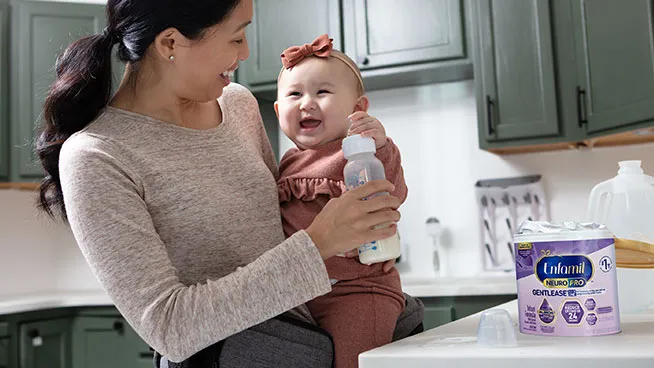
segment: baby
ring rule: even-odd
[[[284,230],[287,236],[307,227],[331,198],[339,197],[346,189],[342,172],[346,163],[341,150],[342,141],[347,135],[356,134],[374,138],[377,150],[376,156],[383,162],[387,178],[397,189],[391,194],[405,201],[407,193],[398,147],[385,135],[385,129],[377,119],[367,114],[369,100],[364,94],[363,80],[355,63],[343,53],[332,49],[332,41],[325,33],[312,43],[286,49],[281,56],[284,67],[279,73],[277,98],[274,108],[282,130],[298,147],[287,151],[280,163],[280,177],[278,184]],[[353,253],[343,257],[333,257],[325,261],[327,271],[332,282],[332,291],[307,303],[308,307],[319,326],[329,332],[334,340],[336,368],[356,367],[360,353],[391,342],[397,319],[405,305],[398,272],[389,262],[390,270],[384,264],[362,265]]]

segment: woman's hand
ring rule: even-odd
[[[394,188],[393,184],[386,180],[376,180],[367,183],[343,194],[340,198],[331,199],[306,230],[320,252],[323,259],[327,259],[337,254],[349,251],[361,245],[376,240],[383,239],[393,236],[397,231],[395,223],[401,218],[397,209],[401,203],[399,199],[390,195],[382,195],[369,198],[372,194],[384,192],[392,192]],[[386,223],[392,223],[392,226],[375,229],[374,227]]]

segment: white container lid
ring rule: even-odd
[[[556,241],[571,241],[578,240],[601,239],[613,238],[614,234],[604,225],[592,223],[586,223],[564,222],[559,224],[542,221],[525,221],[520,227],[514,237],[514,243],[533,242]]]
[[[342,149],[344,157],[347,159],[354,155],[362,153],[376,153],[376,147],[374,139],[369,137],[363,137],[359,134],[355,135],[349,136],[342,141]]]

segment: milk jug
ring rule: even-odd
[[[652,289],[654,285],[654,178],[645,174],[641,167],[641,161],[620,161],[618,175],[611,179],[598,184],[592,189],[589,200],[588,215],[590,221],[607,225],[608,229],[614,234],[615,240],[619,306],[621,313],[631,313],[654,312],[654,293]]]

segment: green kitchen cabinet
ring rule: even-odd
[[[473,28],[474,58],[479,145],[483,149],[500,153],[533,151],[593,145],[599,139],[610,143],[612,138],[619,143],[647,141],[636,130],[654,127],[654,43],[652,2],[647,0],[620,2],[608,0],[481,0],[473,2]],[[619,138],[609,137],[618,133],[625,133]]]
[[[254,12],[252,23],[245,31],[250,49],[250,57],[239,66],[237,78],[238,82],[247,86],[256,91],[263,85],[274,85],[282,66],[280,58],[281,52],[289,46],[298,45],[311,42],[317,36],[326,33],[334,39],[334,48],[341,48],[341,19],[339,2],[332,0],[253,0]]]
[[[481,0],[475,2],[473,8],[473,18],[478,26],[475,34],[478,47],[475,56],[475,76],[480,142],[488,142],[524,138],[555,136],[560,133],[558,120],[552,32],[551,9],[549,1],[533,0]]]
[[[123,367],[131,367],[135,365],[129,364],[130,360],[126,333],[127,323],[120,317],[93,317],[81,316],[75,318],[73,322],[72,335],[72,368],[100,368]]]
[[[472,62],[468,51],[466,14],[469,10],[469,0],[410,0],[406,1],[384,0],[284,0],[276,1],[254,0],[254,18],[246,32],[250,48],[250,58],[242,63],[237,72],[237,82],[248,86],[258,97],[273,101],[276,96],[276,80],[281,68],[280,53],[287,47],[311,42],[317,36],[327,32],[334,41],[334,47],[348,54],[360,66],[367,90],[374,90],[472,78]]]
[[[79,308],[60,308],[27,312],[0,316],[0,368],[101,368],[105,367],[152,368],[153,353],[148,346],[127,323],[114,307],[81,307]]]
[[[577,98],[580,110],[579,115],[579,123],[586,126],[587,133],[598,133],[649,121],[648,127],[654,119],[654,27],[653,21],[654,11],[652,1],[646,0],[615,1],[611,0],[578,0],[569,3],[572,8],[573,33],[576,49]]]
[[[463,318],[473,314],[478,313],[484,310],[489,309],[516,299],[518,295],[512,294],[507,295],[492,295],[474,296],[454,297],[454,318],[455,320]]]
[[[10,99],[3,98],[2,75],[0,75],[0,106],[8,107],[0,110],[0,154],[6,148],[3,137],[3,115],[9,110],[9,129],[11,133],[10,142],[9,181],[32,181],[41,178],[44,174],[34,150],[34,141],[41,128],[43,104],[49,88],[55,77],[54,67],[58,55],[70,44],[83,36],[100,33],[106,25],[105,5],[41,1],[12,0],[10,4],[11,14],[9,18],[11,33],[9,52],[9,85]],[[0,7],[0,57],[1,73],[7,73],[3,43],[5,39],[2,7]],[[114,54],[112,59],[114,92],[124,70],[124,65],[117,62]],[[2,163],[6,155],[0,157],[0,178],[3,171]]]
[[[6,322],[0,322],[0,368],[10,368],[10,357],[12,346],[12,340],[9,329],[9,324]]]
[[[20,368],[66,368],[70,367],[70,357],[71,353],[70,348],[71,322],[70,318],[57,319],[29,322],[20,325],[20,352],[19,354]]]
[[[420,298],[424,305],[424,314],[423,325],[425,331],[445,324],[451,322],[516,299],[516,294],[509,294],[505,295],[490,295],[468,296],[423,297]]]
[[[0,180],[7,180],[9,176],[9,165],[10,161],[9,154],[10,139],[9,134],[9,41],[9,5],[7,0],[0,0]]]
[[[105,307],[96,307],[94,308],[83,308],[76,312],[73,324],[72,346],[73,368],[102,368],[106,367],[149,368],[153,367],[153,352],[149,347],[136,333],[115,308]]]
[[[454,307],[451,305],[441,305],[437,303],[429,303],[425,302],[423,325],[424,330],[428,330],[448,323],[454,321]]]
[[[127,347],[127,359],[125,367],[140,368],[152,368],[153,364],[154,351],[146,344],[130,326],[126,324],[125,332]]]
[[[461,80],[472,79],[472,61],[469,50],[469,22],[470,0],[411,0],[405,1],[383,0],[343,0],[343,23],[345,52],[355,61],[361,70],[367,91]]]
[[[362,70],[429,61],[466,58],[464,30],[463,6],[461,0],[407,0],[403,1],[389,0],[343,0],[344,18],[345,50],[357,63]]]

